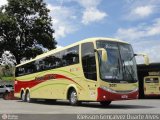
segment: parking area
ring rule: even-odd
[[[43,101],[39,101],[32,103],[21,102],[20,100],[6,100],[0,99],[0,114],[24,114],[160,114],[160,100],[158,99],[141,99],[137,100],[119,101],[114,101],[110,106],[106,107],[102,107],[98,102],[94,103],[84,103],[80,106],[70,106],[68,101],[58,101],[54,103],[48,103],[42,100]]]

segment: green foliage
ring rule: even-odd
[[[46,4],[42,1],[44,0],[8,0],[8,5],[4,6],[3,5],[0,9],[0,50],[1,52],[7,50],[8,50],[12,53],[13,53],[18,64],[22,58],[26,58],[29,59],[34,57],[39,54],[43,53],[43,47],[49,49],[54,49],[56,44],[56,42],[54,38],[53,37],[54,30],[52,28],[52,21],[50,16],[48,15],[49,11],[46,7]]]
[[[14,77],[12,76],[10,77],[2,77],[0,78],[4,81],[14,81]]]
[[[14,75],[14,73],[15,67],[10,67],[6,65],[7,66],[0,66],[0,80],[12,80],[12,79]]]

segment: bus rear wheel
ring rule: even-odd
[[[109,106],[111,103],[111,101],[102,101],[99,103],[103,106]]]
[[[33,101],[30,97],[30,93],[29,90],[26,94],[26,101],[29,103]]]
[[[71,90],[70,94],[69,95],[69,101],[71,105],[75,106],[80,104],[79,100],[78,102],[77,92],[75,90]]]
[[[21,95],[21,100],[24,102],[26,102],[25,93],[26,92],[22,92]]]

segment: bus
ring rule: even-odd
[[[52,50],[40,55],[33,59],[27,62],[20,64],[16,66],[15,75],[15,91],[14,95],[24,101],[30,102],[35,99],[56,100],[69,100],[71,105],[79,105],[80,103],[85,101],[90,102],[99,102],[105,106],[109,105],[112,101],[121,100],[129,100],[138,98],[138,83],[136,63],[135,56],[142,55],[145,60],[145,64],[148,64],[148,57],[143,54],[134,54],[133,50],[131,45],[123,41],[111,38],[105,38],[102,37],[98,38],[89,38],[59,49]]]
[[[147,96],[147,94],[145,97],[144,91],[145,93],[145,89],[144,85],[149,83],[145,83],[145,81],[144,77],[148,77],[152,78],[153,77],[160,77],[160,63],[149,63],[149,65],[147,66],[144,64],[138,64],[137,66],[137,70],[139,82],[139,98],[143,98],[147,97]],[[153,96],[148,96],[148,97],[152,98],[150,97],[155,97]],[[146,91],[148,89],[147,87]]]
[[[160,76],[148,76],[144,77],[144,96],[149,97],[160,96]]]

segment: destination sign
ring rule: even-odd
[[[160,76],[160,71],[156,72],[149,72],[147,73],[151,76]]]

